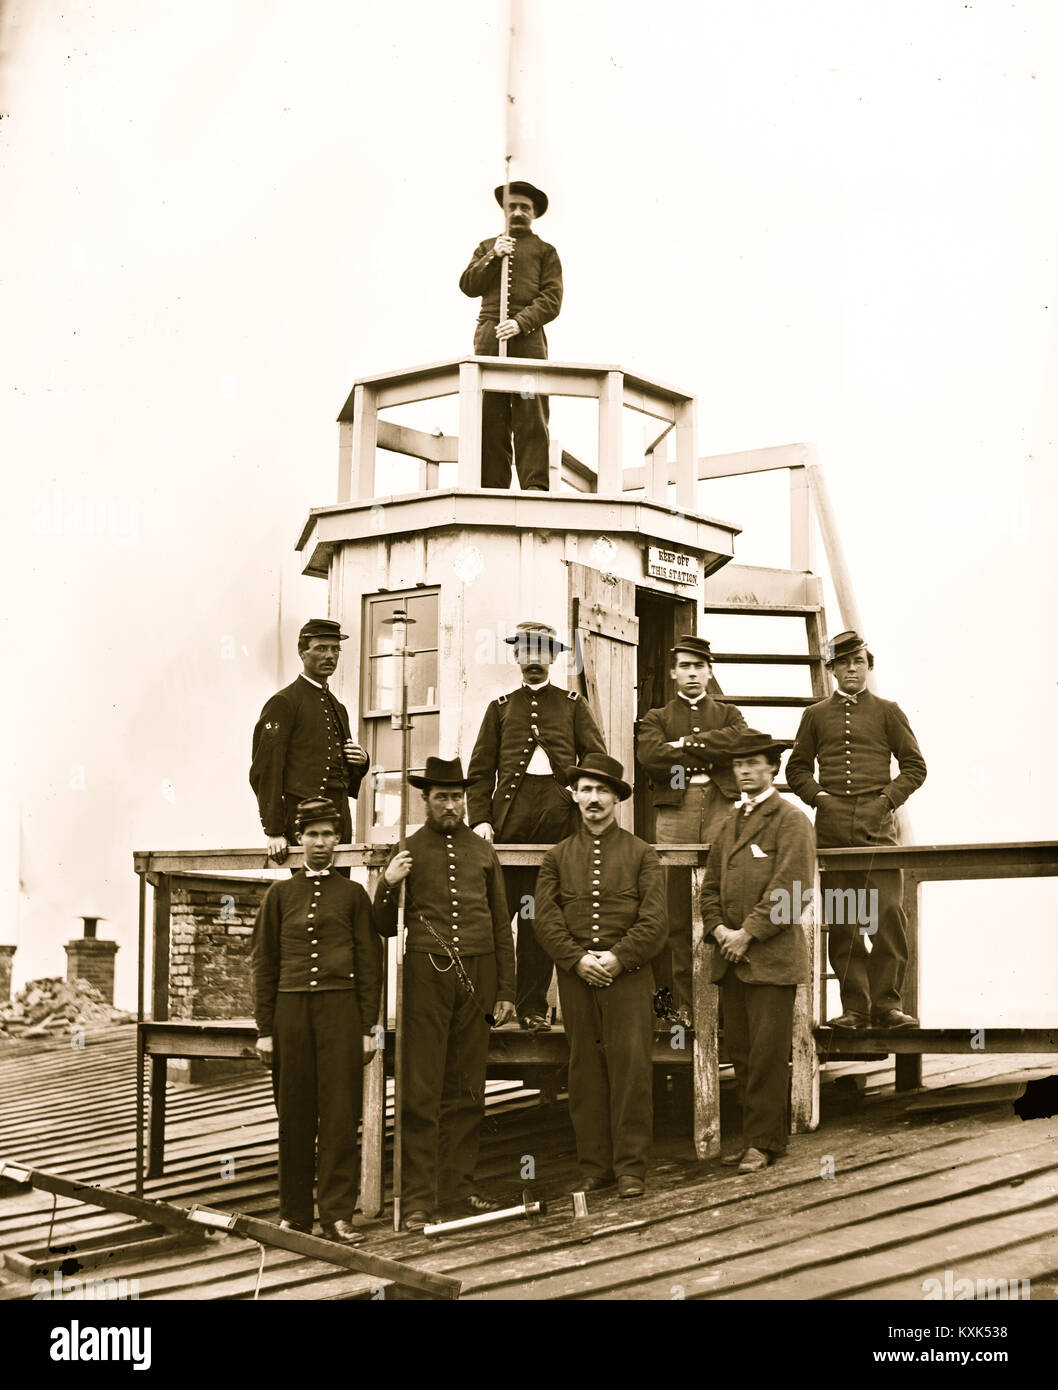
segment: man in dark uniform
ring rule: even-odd
[[[300,630],[298,648],[304,670],[294,682],[267,700],[254,731],[249,779],[257,799],[270,857],[282,864],[294,835],[294,820],[299,802],[310,797],[327,797],[337,806],[340,816],[340,843],[351,843],[353,833],[348,797],[356,797],[370,758],[365,749],[352,740],[347,710],[328,689],[328,680],[336,668],[340,655],[340,642],[348,639],[334,620],[318,619],[307,622]]]
[[[514,182],[509,185],[509,228],[498,238],[487,237],[477,247],[458,284],[467,297],[481,297],[482,303],[474,338],[474,355],[499,355],[498,343],[505,340],[510,357],[546,359],[548,355],[544,325],[558,317],[563,297],[562,269],[556,249],[531,232],[531,221],[547,212],[548,196],[527,182]],[[508,489],[512,470],[512,432],[519,483],[524,490],[549,490],[549,405],[547,397],[532,390],[513,394],[485,392],[482,417],[482,486]],[[508,261],[509,284],[507,318],[500,322],[501,280],[504,255]],[[504,190],[502,185],[495,190],[495,198],[502,208]]]
[[[604,754],[589,754],[567,771],[582,822],[577,830],[545,854],[538,881],[536,931],[541,943],[558,967],[559,995],[570,1052],[568,1094],[584,1191],[600,1189],[617,1181],[619,1197],[642,1196],[652,1137],[653,974],[649,964],[664,944],[668,930],[661,865],[655,849],[616,824],[616,805],[632,795],[620,762]]]
[[[894,811],[926,780],[926,765],[906,716],[896,703],[877,697],[866,688],[875,659],[857,632],[845,631],[831,641],[827,666],[839,687],[829,698],[805,709],[787,767],[788,785],[805,803],[814,807],[816,841],[819,849],[898,844]],[[902,1011],[902,987],[907,961],[906,916],[903,909],[903,874],[898,868],[866,872],[827,871],[824,886],[856,894],[877,893],[877,914],[868,922],[828,923],[829,961],[839,980],[843,1013],[831,1026],[857,1029],[869,1027],[903,1028],[919,1026],[916,1018]],[[891,758],[896,758],[900,774],[891,776]],[[819,779],[813,775],[818,760]]]
[[[712,674],[710,643],[704,638],[688,635],[681,637],[672,651],[671,676],[677,690],[673,700],[645,714],[638,730],[637,759],[649,774],[652,800],[656,810],[655,842],[659,844],[712,843],[727,817],[738,792],[728,762],[716,762],[701,739],[718,729],[745,729],[745,720],[736,706],[720,702],[706,693]],[[690,1027],[692,1004],[690,869],[670,868],[666,872],[674,1005],[682,1021]]]
[[[548,625],[532,621],[519,623],[514,633],[505,639],[522,671],[523,685],[489,704],[470,759],[467,796],[469,821],[476,833],[488,841],[549,846],[571,833],[580,819],[567,787],[566,768],[589,752],[605,752],[603,739],[586,701],[578,694],[550,685],[548,672],[556,654],[569,649]],[[547,996],[553,969],[551,958],[540,948],[533,931],[533,902],[538,870],[530,866],[508,866],[503,869],[508,905],[517,919],[517,1014],[522,1027],[532,1032],[549,1030]]]
[[[333,872],[331,861],[338,839],[340,812],[328,799],[303,801],[295,818],[305,857],[304,869],[269,887],[259,909],[251,944],[258,1056],[271,1069],[279,1123],[279,1187],[281,1224],[310,1234],[313,1223],[313,1182],[318,1150],[318,1207],[324,1238],[350,1244],[364,1239],[351,1224],[358,1196],[357,1128],[361,1117],[362,1067],[372,1058],[372,1030],[378,1018],[381,986],[381,944],[374,928],[371,903],[363,887]]]
[[[406,879],[405,918],[407,938],[403,969],[404,1090],[401,1113],[403,1153],[402,1223],[405,1230],[421,1230],[439,1205],[456,1202],[472,1215],[495,1209],[499,1204],[477,1193],[474,1178],[483,1116],[490,1019],[498,1026],[514,1018],[514,957],[510,921],[499,863],[490,845],[470,831],[464,821],[466,779],[459,759],[428,758],[423,776],[409,775],[409,783],[422,790],[427,820],[388,861],[375,896],[376,924],[383,935],[396,935],[399,884]]]
[[[813,887],[815,866],[812,828],[808,818],[774,791],[783,746],[758,731],[746,729],[737,734],[731,747],[734,774],[743,795],[711,844],[701,898],[705,940],[712,949],[712,980],[721,986],[724,1046],[733,1065],[743,1113],[743,1141],[739,1150],[720,1161],[739,1165],[739,1173],[758,1171],[786,1152],[789,1128],[788,1095],[793,1012],[797,984],[808,981],[808,956],[800,916],[801,903]]]

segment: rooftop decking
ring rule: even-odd
[[[686,1097],[661,1098],[648,1196],[633,1203],[592,1195],[587,1219],[574,1222],[568,1193],[576,1174],[572,1136],[565,1103],[543,1106],[515,1082],[491,1082],[480,1171],[483,1189],[502,1197],[519,1195],[524,1154],[537,1164],[533,1195],[551,1203],[546,1217],[438,1239],[395,1236],[386,1221],[368,1223],[368,1250],[462,1279],[464,1299],[922,1299],[929,1278],[1032,1280],[1032,1299],[1058,1296],[1058,1118],[1021,1121],[1013,1110],[1031,1079],[1051,1074],[1053,1058],[988,1056],[927,1058],[924,1090],[896,1096],[888,1063],[842,1064],[824,1069],[822,1126],[792,1140],[788,1159],[764,1173],[740,1178],[714,1160],[695,1159]],[[134,1178],[136,1031],[128,1026],[91,1034],[80,1052],[63,1043],[21,1044],[0,1053],[0,1156],[103,1186],[131,1191]],[[169,1087],[170,1149],[166,1175],[147,1184],[147,1197],[276,1217],[275,1120],[268,1077],[250,1069],[246,1078],[203,1087]],[[261,1247],[238,1237],[216,1234],[195,1245],[133,1252],[84,1271],[84,1278],[137,1279],[140,1299],[252,1299]],[[365,1299],[377,1294],[379,1281],[277,1249],[266,1250],[261,1299]],[[47,1239],[53,1200],[46,1194],[0,1181],[0,1253],[40,1249]],[[134,1228],[129,1219],[60,1198],[52,1241],[69,1274],[87,1239]],[[25,1299],[33,1292],[24,1272],[0,1269],[0,1299]]]

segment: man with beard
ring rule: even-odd
[[[710,643],[704,638],[688,635],[681,637],[672,651],[671,677],[677,690],[673,700],[645,714],[640,724],[636,758],[649,774],[652,800],[656,810],[655,842],[659,844],[711,844],[727,817],[738,792],[728,762],[715,763],[705,736],[720,729],[733,731],[746,728],[744,717],[734,705],[719,702],[705,692],[712,675]],[[674,1005],[681,1021],[688,1027],[692,1023],[691,913],[691,869],[669,868],[666,872]]]
[[[384,936],[396,935],[400,882],[406,881],[405,916],[407,939],[403,969],[404,1086],[401,1113],[403,1155],[402,1226],[407,1231],[421,1230],[439,1207],[454,1202],[471,1215],[494,1210],[499,1204],[477,1192],[474,1177],[483,1114],[490,1026],[500,1026],[514,1018],[514,957],[510,922],[500,866],[491,846],[464,823],[466,781],[460,761],[428,757],[423,776],[409,775],[408,782],[422,791],[427,821],[388,861],[375,896],[376,924]]]
[[[544,325],[558,317],[563,297],[562,269],[556,249],[531,232],[532,221],[547,212],[548,196],[526,181],[508,184],[508,224],[503,235],[480,242],[458,284],[467,297],[481,297],[482,303],[473,343],[475,355],[499,355],[499,341],[505,341],[510,357],[546,359],[548,354]],[[519,483],[523,490],[549,490],[549,401],[533,390],[513,394],[485,392],[482,417],[482,487],[509,488],[512,471],[512,433]],[[509,281],[507,317],[500,322],[501,284],[505,256],[507,260]],[[495,188],[496,201],[503,207],[504,187]]]
[[[348,639],[334,620],[318,619],[307,622],[300,631],[298,649],[304,669],[295,681],[267,700],[254,731],[249,779],[256,796],[270,858],[282,864],[294,839],[296,808],[305,798],[324,797],[332,801],[339,813],[339,843],[348,844],[353,839],[348,797],[356,797],[370,758],[366,750],[352,739],[347,709],[327,687],[340,658],[340,642]]]
[[[596,1190],[616,1183],[621,1198],[642,1196],[652,1137],[653,974],[649,964],[664,944],[667,932],[662,869],[655,849],[616,824],[616,804],[632,795],[620,762],[604,754],[590,754],[566,771],[582,820],[577,830],[545,854],[538,881],[536,929],[540,942],[558,966],[559,995],[570,1052],[568,1094],[583,1190]]]
[[[313,798],[298,806],[294,823],[304,851],[304,868],[286,881],[271,884],[260,906],[252,938],[252,962],[259,1059],[271,1068],[279,1126],[279,1182],[281,1224],[309,1234],[313,1224],[313,1179],[318,1157],[318,1208],[325,1238],[350,1245],[364,1238],[351,1224],[358,1193],[357,1129],[361,1115],[362,1068],[373,1056],[372,1030],[378,1018],[381,987],[381,950],[369,898],[362,887],[333,872],[332,857],[338,841],[339,811],[329,800]]]
[[[526,620],[506,639],[523,676],[520,688],[489,703],[470,760],[468,780],[468,815],[475,832],[491,843],[496,842],[550,846],[570,833],[579,819],[567,786],[567,767],[589,752],[606,752],[602,737],[586,701],[578,694],[550,685],[549,670],[555,656],[569,648],[559,641],[554,627]],[[539,945],[533,932],[534,897],[539,869],[531,866],[506,866],[503,871],[508,905],[517,919],[517,1015],[525,1031],[549,1031],[547,996],[553,970],[552,961]]]
[[[807,804],[815,808],[816,843],[819,849],[897,844],[895,811],[925,780],[927,767],[905,714],[896,703],[875,696],[866,686],[875,661],[863,638],[850,629],[832,640],[826,665],[839,687],[830,697],[805,709],[787,767],[788,786]],[[825,885],[861,901],[861,894],[876,895],[876,911],[868,911],[868,921],[828,922],[829,961],[839,980],[843,1012],[830,1026],[853,1029],[918,1027],[918,1019],[903,1011],[901,993],[908,956],[902,870],[890,868],[864,871],[826,871]],[[896,759],[899,775],[892,777],[892,758]],[[813,775],[818,761],[819,779]]]

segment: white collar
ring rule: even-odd
[[[744,808],[751,803],[754,806],[758,805],[775,792],[774,784],[773,784],[754,798],[747,798],[744,794],[736,804],[739,808]]]
[[[677,697],[685,701],[689,705],[694,708],[707,696],[707,692],[705,691],[693,701],[681,691],[676,691]]]
[[[309,677],[304,672],[300,673],[300,678],[312,685],[321,690],[326,690],[325,686]]]
[[[330,869],[329,868],[319,871],[313,871],[307,868],[303,869],[304,876],[307,878],[321,878],[330,875]]]
[[[534,685],[523,680],[523,688],[529,689],[535,693],[540,690],[547,687],[550,683],[549,679],[544,680],[544,681]]]
[[[837,698],[857,702],[859,697],[867,692],[866,687],[858,692],[847,692],[838,687],[834,693]]]

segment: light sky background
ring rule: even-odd
[[[135,849],[257,844],[260,826],[246,778],[252,725],[267,694],[296,675],[296,628],[326,610],[326,584],[301,577],[293,547],[308,508],[335,500],[338,411],[355,377],[468,352],[476,309],[455,283],[477,241],[500,230],[490,189],[503,175],[504,6],[484,0],[189,0],[173,3],[8,0],[0,6],[0,429],[6,501],[4,806],[0,823],[0,941],[16,942],[15,981],[66,971],[62,944],[81,930],[75,914],[98,911],[119,943],[118,998],[135,997]],[[883,693],[907,710],[929,763],[929,780],[910,805],[919,842],[1055,839],[1056,697],[1056,297],[1058,293],[1058,8],[1048,0],[964,4],[961,0],[673,1],[529,0],[518,100],[527,122],[514,171],[548,189],[553,207],[536,228],[562,255],[567,298],[549,334],[553,359],[619,363],[698,394],[700,454],[807,440],[819,445]],[[924,946],[925,1022],[1053,1022],[1058,970],[1054,881],[942,890],[947,908]],[[782,495],[703,484],[700,509],[743,525],[736,560],[784,565]],[[576,452],[585,424],[573,407],[555,425]]]

